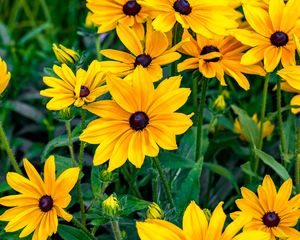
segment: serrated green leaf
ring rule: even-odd
[[[264,163],[270,167],[284,180],[290,178],[289,174],[285,168],[279,163],[270,155],[258,149],[254,149],[255,153]]]

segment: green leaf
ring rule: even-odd
[[[9,185],[8,185],[6,181],[4,181],[0,183],[0,193],[6,192],[7,191],[11,189]]]
[[[242,131],[247,141],[250,142],[256,146],[258,146],[259,138],[259,129],[257,123],[243,110],[234,105],[231,106],[233,110],[238,116],[239,121],[241,126]]]
[[[195,163],[194,167],[192,168],[184,180],[179,189],[176,200],[176,204],[181,211],[183,211],[189,203],[193,200],[198,201],[198,197],[200,192],[200,182],[199,182],[201,170],[202,170],[202,165],[200,160],[199,162]]]
[[[61,237],[65,240],[71,240],[69,239],[76,240],[90,239],[90,237],[85,233],[81,230],[67,225],[59,224],[58,228],[58,232]]]
[[[243,172],[247,174],[248,176],[258,178],[262,179],[260,178],[262,177],[260,177],[254,172],[253,171],[251,167],[251,162],[249,161],[245,163],[240,166]]]
[[[123,208],[122,213],[123,216],[127,216],[132,213],[136,211],[138,211],[147,208],[150,203],[150,202],[144,200],[131,196],[124,196],[120,198],[120,200],[122,204]]]
[[[52,24],[48,23],[45,23],[35,28],[31,31],[30,31],[26,34],[18,41],[20,45],[24,45],[27,42],[38,36],[39,36],[39,34],[43,31],[52,27],[53,27]]]
[[[73,167],[72,163],[72,159],[71,158],[58,155],[55,155],[55,159],[57,172],[57,176],[58,176],[64,171],[69,168]]]
[[[270,155],[258,149],[254,149],[254,150],[256,154],[264,163],[270,167],[284,180],[290,178],[289,174],[285,168],[279,163]]]
[[[50,154],[51,156],[51,152],[56,148],[59,147],[68,146],[69,142],[68,137],[67,135],[62,135],[64,136],[59,136],[55,138],[49,142],[48,143],[45,148],[41,156],[42,161],[43,163]],[[79,140],[78,136],[76,137],[72,137],[72,141],[75,142],[77,142]]]
[[[102,167],[98,166],[94,166],[92,167],[91,176],[91,186],[93,194],[96,198],[97,195],[99,195],[99,190],[101,187],[102,183],[99,176],[100,176],[100,168]]]
[[[204,162],[203,167],[207,168],[211,171],[216,173],[228,179],[230,182],[234,187],[238,194],[240,191],[237,182],[234,176],[229,170],[224,167],[221,166],[217,164],[211,163],[205,163]]]
[[[174,169],[185,168],[191,168],[194,166],[194,162],[186,159],[173,152],[167,151],[161,151],[158,157],[160,159],[162,159],[161,164],[164,168]]]

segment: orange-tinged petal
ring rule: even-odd
[[[267,46],[268,45],[262,45],[255,47],[249,50],[242,56],[241,60],[241,64],[244,65],[252,65],[257,63],[263,59],[264,57],[264,52]]]
[[[279,47],[271,46],[266,49],[265,48],[264,55],[264,65],[267,72],[272,72],[277,66],[280,61],[282,54],[282,47]]]
[[[122,51],[111,49],[104,49],[106,50],[101,50],[100,53],[106,57],[114,60],[122,62],[131,64],[135,62],[135,57],[128,53]]]
[[[164,149],[171,150],[177,149],[176,139],[175,134],[171,132],[169,128],[161,124],[158,124],[152,125],[151,121],[148,126],[147,124],[147,128],[151,134],[152,134],[155,141],[160,147]]]
[[[61,208],[57,206],[54,206],[58,216],[61,217],[68,222],[70,222],[72,220],[73,216],[65,211]]]
[[[189,58],[185,60],[177,65],[178,71],[179,72],[190,69],[197,69],[199,66],[199,59],[197,58]]]
[[[132,29],[125,25],[121,24],[120,24],[116,26],[116,31],[118,35],[118,36],[127,49],[132,52],[135,56],[137,56],[143,53],[143,48],[138,36],[136,34]]]

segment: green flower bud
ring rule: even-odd
[[[111,194],[107,199],[102,202],[102,207],[103,213],[109,217],[114,218],[118,216],[121,209],[121,207],[119,202],[117,198],[114,194]]]

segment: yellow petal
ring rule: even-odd
[[[55,183],[55,194],[63,193],[69,193],[75,185],[78,179],[80,168],[78,167],[73,167],[75,168],[70,168],[66,170],[62,173],[60,175],[57,179]],[[55,195],[54,196],[54,201],[55,199]]]
[[[56,169],[55,168],[55,159],[53,155],[51,155],[46,161],[44,167],[44,179],[46,191],[47,195],[52,196],[53,196],[55,185],[55,177],[56,179],[55,173]]]
[[[41,178],[39,174],[31,163],[26,159],[23,160],[24,167],[28,176],[30,180],[31,181],[37,185],[35,186],[38,186],[40,190],[40,192],[43,196],[45,193],[45,188],[44,183]]]
[[[207,231],[206,238],[206,240],[213,239],[220,239],[223,227],[225,222],[226,216],[222,208],[223,202],[220,202],[215,209],[212,214]]]
[[[158,15],[155,19],[152,24],[155,30],[158,31],[164,32],[168,32],[172,29],[176,22],[176,19],[174,14],[170,13],[164,13],[159,15]]]
[[[128,53],[122,51],[111,49],[104,49],[106,50],[101,50],[100,53],[106,57],[114,60],[126,63],[134,63],[135,61],[135,57]]]
[[[128,150],[128,159],[136,168],[140,168],[142,165],[144,161],[145,157],[144,149],[143,136],[143,131],[135,131],[133,134],[129,143]]]

